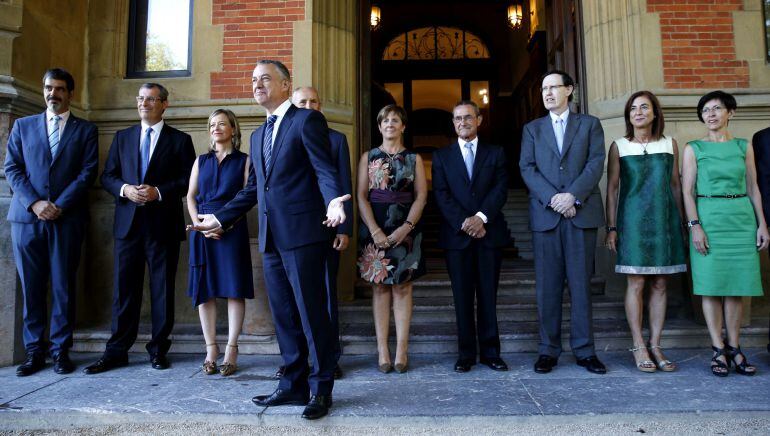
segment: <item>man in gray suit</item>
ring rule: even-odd
[[[553,70],[542,77],[542,98],[549,115],[524,125],[519,166],[522,177],[529,190],[530,225],[533,232],[538,310],[541,340],[539,348],[539,356],[534,368],[536,373],[548,373],[556,364],[561,351],[561,329],[564,280],[567,279],[571,296],[571,324],[570,345],[579,365],[594,373],[603,374],[607,371],[595,354],[592,326],[592,313],[590,285],[598,227],[604,225],[603,205],[598,184],[602,175],[605,156],[604,135],[599,119],[591,116],[570,112],[568,105],[574,90],[574,81],[565,71]]]

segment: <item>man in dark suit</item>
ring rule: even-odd
[[[337,276],[339,268],[340,253],[348,247],[350,235],[352,235],[352,218],[339,225],[330,237],[332,240],[327,254],[326,265],[326,287],[329,311],[332,328],[332,339],[334,343],[334,349],[336,365],[334,371],[334,378],[339,379],[343,374],[338,362],[342,352],[339,337],[339,329],[337,295]],[[344,134],[329,127],[329,137],[332,162],[337,170],[339,182],[344,194],[352,194],[352,188],[348,142]],[[296,88],[292,95],[292,102],[296,107],[321,111],[321,101],[315,88],[308,86]],[[344,203],[346,216],[352,216],[352,202]],[[285,371],[285,366],[281,365],[276,372],[275,378],[280,379]]]
[[[173,328],[175,277],[179,254],[180,241],[185,239],[185,226],[180,198],[186,195],[190,172],[196,155],[190,135],[171,127],[163,121],[163,115],[168,105],[168,91],[161,84],[147,83],[142,85],[136,98],[141,123],[115,134],[101,179],[102,186],[116,198],[114,226],[114,298],[112,312],[112,334],[101,359],[84,369],[85,374],[95,374],[128,364],[128,352],[137,337],[143,291],[145,264],[148,265],[152,316],[152,336],[146,347],[153,369],[165,369],[170,365],[166,356],[172,342],[168,338]]]
[[[602,200],[598,184],[602,176],[605,155],[604,134],[599,120],[591,116],[570,112],[568,105],[574,90],[574,81],[566,72],[555,70],[543,76],[541,89],[544,105],[550,114],[524,125],[519,163],[522,177],[529,190],[530,225],[533,232],[536,278],[536,288],[541,339],[535,372],[548,373],[554,367],[561,352],[561,337],[562,305],[565,276],[569,286],[571,301],[571,323],[570,345],[579,365],[594,373],[604,374],[607,370],[595,355],[592,325],[592,313],[590,285],[598,227],[604,224]]]
[[[762,196],[763,212],[766,218],[769,217],[770,209],[770,127],[759,131],[753,136],[752,143],[754,154],[757,177],[757,183]],[[770,341],[767,346],[767,351],[770,352]]]
[[[251,156],[254,170],[246,187],[215,215],[200,215],[194,229],[201,231],[226,229],[258,202],[259,232],[259,248],[263,255],[263,270],[277,338],[286,369],[277,389],[272,394],[253,397],[253,402],[259,406],[306,405],[302,416],[307,419],[315,419],[325,416],[332,404],[333,374],[335,363],[334,342],[325,283],[325,262],[329,239],[328,227],[335,227],[345,221],[343,201],[351,196],[343,194],[330,152],[328,127],[321,112],[294,107],[289,99],[291,91],[290,74],[282,63],[272,60],[260,60],[254,69],[252,83],[255,99],[267,112],[267,122],[251,135]],[[308,357],[312,359],[313,367],[308,377]]]
[[[71,347],[75,317],[76,275],[85,231],[89,216],[87,191],[96,178],[98,163],[98,139],[96,126],[71,114],[70,105],[75,86],[73,77],[66,70],[56,68],[47,70],[43,78],[43,92],[47,108],[46,112],[16,120],[9,137],[4,167],[6,176],[13,194],[7,218],[11,225],[11,236],[15,261],[21,282],[24,299],[23,322],[23,338],[27,359],[16,371],[17,376],[28,376],[43,368],[49,348],[44,336],[47,314],[47,289],[49,277],[51,282],[50,353],[54,362],[54,372],[61,374],[71,373],[75,368],[68,355],[68,351]]]
[[[482,120],[478,106],[470,100],[457,102],[453,111],[453,119],[458,141],[433,153],[432,168],[432,180],[435,199],[443,217],[438,245],[445,250],[446,262],[451,281],[457,322],[459,357],[453,370],[467,373],[476,362],[478,337],[478,351],[480,362],[497,371],[505,371],[509,369],[500,356],[500,344],[496,313],[497,293],[501,262],[501,248],[509,238],[506,222],[501,211],[507,197],[507,177],[504,152],[502,148],[481,142],[476,135]],[[474,323],[474,299],[477,307]]]

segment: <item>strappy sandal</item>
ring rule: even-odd
[[[711,370],[713,375],[720,377],[728,377],[729,365],[730,359],[725,352],[725,348],[719,348],[712,346],[714,353],[711,360]],[[718,359],[720,357],[725,357],[726,362],[722,362],[722,361]]]
[[[651,356],[652,360],[656,363],[658,369],[664,372],[671,372],[677,370],[677,365],[673,362],[669,360],[664,358],[659,360],[656,357],[654,352],[651,352]],[[664,357],[662,353],[662,347],[658,345],[651,345],[647,344],[650,350],[654,350],[656,349],[660,351],[661,357]]]
[[[233,374],[238,370],[237,365],[227,362],[223,362],[220,366],[219,371],[222,376],[229,376]],[[228,343],[227,346],[235,349],[236,353],[238,352],[238,345],[232,345]]]
[[[656,371],[656,367],[655,363],[651,360],[636,361],[636,356],[634,353],[634,358],[636,362],[636,366],[640,371],[648,373],[652,373]],[[633,353],[638,351],[648,349],[643,344],[634,348],[627,350]]]
[[[728,366],[731,361],[735,367],[735,371],[739,374],[749,376],[753,376],[756,372],[756,368],[748,363],[746,358],[739,347],[733,347],[728,344],[725,344],[725,350],[727,354],[728,362]],[[736,359],[739,355],[741,358],[741,363],[739,364]]]
[[[202,367],[204,373],[208,375],[212,375],[217,372],[216,357],[214,361],[204,360]],[[216,354],[219,354],[218,343],[213,343],[211,344],[206,344],[206,348],[212,347],[216,347]]]

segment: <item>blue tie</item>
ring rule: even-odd
[[[264,133],[263,144],[263,160],[266,173],[269,169],[271,163],[273,142],[273,130],[275,122],[278,119],[277,115],[272,115],[268,117]]]
[[[50,151],[53,159],[55,158],[58,148],[60,141],[60,128],[59,123],[61,119],[60,115],[56,115],[52,117],[51,124],[51,132],[48,137],[49,141]]]
[[[143,182],[149,165],[150,155],[150,145],[151,147],[153,128],[148,128],[145,136],[141,143],[140,148],[140,156],[141,160],[140,171],[140,181]]]
[[[464,144],[466,151],[464,158],[466,168],[469,179],[471,179],[473,170],[474,159],[474,155],[472,147],[474,145],[470,142]]]
[[[559,152],[562,153],[564,134],[564,120],[559,117],[556,121],[555,135]]]

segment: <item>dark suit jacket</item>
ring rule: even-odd
[[[352,184],[348,143],[345,134],[330,128],[329,133],[332,163],[338,172],[338,180],[343,194],[352,194]],[[344,208],[346,216],[346,221],[337,227],[335,234],[341,234],[352,235],[353,221],[353,202],[352,200],[344,202]]]
[[[603,129],[597,117],[570,112],[568,119],[563,144],[563,153],[559,153],[550,115],[535,120],[525,125],[523,130],[519,165],[522,177],[529,189],[530,207],[530,225],[533,231],[547,231],[555,228],[562,217],[548,206],[553,195],[564,192],[572,193],[582,204],[572,221],[578,228],[596,228],[604,225],[604,210],[598,184],[602,176],[606,154]]]
[[[501,147],[485,144],[479,140],[473,167],[472,179],[469,180],[461,151],[457,142],[434,152],[432,162],[432,185],[437,204],[443,216],[438,247],[446,249],[462,249],[468,246],[473,238],[460,229],[464,220],[480,211],[486,216],[488,221],[485,227],[487,234],[482,240],[484,245],[490,247],[504,246],[509,238],[506,222],[501,210],[507,200],[507,175],[505,167],[505,154]]]
[[[144,181],[139,180],[139,149],[141,130],[141,124],[117,132],[113,140],[101,179],[104,189],[113,195],[116,200],[114,227],[114,238],[121,239],[128,238],[138,205],[128,199],[120,196],[120,189],[124,184],[137,185],[144,183],[158,188],[162,200],[148,203],[143,207],[153,225],[150,230],[156,239],[173,239],[182,240],[186,238],[181,198],[186,195],[192,166],[196,157],[191,137],[187,134],[165,124],[161,132],[151,158]]]
[[[9,222],[30,223],[36,222],[38,218],[31,210],[32,204],[39,200],[49,200],[64,210],[61,219],[74,218],[80,220],[88,219],[88,205],[87,190],[94,182],[98,169],[98,138],[96,125],[70,114],[61,137],[56,156],[51,155],[47,132],[46,112],[40,114],[21,118],[15,121],[9,139],[4,167],[6,176],[13,193],[7,218]]]
[[[326,206],[343,192],[338,180],[337,170],[332,163],[330,151],[328,128],[324,117],[320,112],[296,107],[291,105],[281,121],[272,151],[272,165],[265,174],[262,151],[264,124],[251,135],[251,157],[254,171],[250,175],[247,186],[232,200],[214,215],[225,229],[229,227],[258,202],[259,244],[260,251],[265,252],[268,228],[274,244],[281,251],[319,242],[329,242],[329,230],[321,224],[325,220]]]
[[[758,187],[762,195],[763,212],[767,220],[770,212],[770,128],[766,128],[753,135],[752,144],[754,154],[757,177],[757,181]]]

